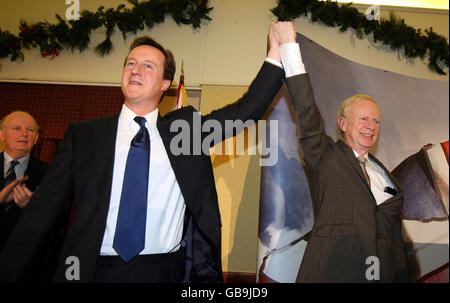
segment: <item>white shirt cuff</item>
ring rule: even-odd
[[[302,61],[300,49],[299,44],[295,42],[290,43],[285,43],[280,46],[280,55],[283,67],[284,67],[285,73],[286,78],[297,75],[306,73],[305,67]]]
[[[272,58],[268,57],[266,57],[265,61],[281,68],[282,70],[283,68],[282,63]]]

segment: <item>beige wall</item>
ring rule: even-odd
[[[139,32],[149,34],[173,51],[179,66],[184,59],[185,81],[187,87],[202,88],[200,109],[204,113],[234,101],[245,91],[265,58],[267,29],[276,18],[269,11],[276,6],[276,0],[211,0],[211,4],[214,8],[210,14],[212,21],[195,30],[186,26],[178,26],[169,18],[163,25],[158,25],[149,32]],[[223,263],[225,271],[256,272],[260,171],[258,156],[217,156],[213,158],[214,171],[218,193],[223,226]],[[106,85],[119,85],[122,62],[127,53],[127,45],[133,40],[131,35],[125,42],[118,31],[113,38],[115,52],[101,59],[95,54],[92,47],[82,54],[63,52],[54,60],[43,59],[37,50],[25,51],[25,62],[14,63],[1,59],[0,81],[16,81],[21,80],[78,83],[79,82]],[[430,71],[425,62],[418,60],[404,61],[400,55],[383,46],[373,44],[366,40],[358,40],[351,32],[341,33],[336,29],[312,23],[303,18],[295,20],[297,31],[342,56],[356,62],[416,77],[448,81],[448,76],[440,76]],[[55,13],[65,16],[65,0],[18,0],[0,2],[0,28],[17,34],[20,18],[31,22],[43,20],[55,21]],[[434,31],[448,37],[449,25],[448,11],[415,9],[396,9],[397,14],[405,18],[408,25],[423,28],[432,26]],[[81,9],[95,10],[98,6],[115,7],[126,0],[80,0]],[[103,30],[98,30],[92,36],[93,46],[103,40]],[[388,16],[387,8],[381,7],[382,16]],[[174,80],[178,83],[179,69]],[[364,11],[367,6],[358,6]]]
[[[260,178],[261,169],[258,156],[249,154],[249,146],[247,145],[243,155],[225,155],[225,147],[232,148],[236,146],[236,138],[230,138],[211,149],[211,156],[218,195],[220,211],[222,216],[222,248],[223,256],[222,260],[224,271],[232,271],[255,272],[256,267],[258,228],[259,200]],[[235,101],[246,91],[247,87],[231,86],[214,86],[208,85],[203,87],[201,99],[209,101],[202,104],[202,113],[209,113],[214,109]],[[237,137],[244,141],[245,132],[241,132]]]

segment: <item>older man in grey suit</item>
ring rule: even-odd
[[[315,221],[296,282],[380,282],[409,281],[409,274],[405,249],[401,233],[400,213],[403,205],[403,194],[397,182],[380,161],[370,154],[369,150],[377,141],[380,130],[380,111],[373,99],[365,95],[356,95],[346,100],[339,111],[337,122],[344,139],[335,142],[325,133],[322,119],[315,102],[308,75],[302,62],[299,45],[295,41],[295,37],[290,37],[290,43],[279,41],[283,44],[280,50],[281,57],[286,76],[286,84],[294,106],[298,114],[298,120],[300,127],[300,141],[312,186],[312,193]],[[288,53],[297,60],[285,60]],[[285,23],[286,30],[294,25],[291,23]]]

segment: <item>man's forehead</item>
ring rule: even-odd
[[[23,112],[16,112],[12,113],[5,118],[5,123],[12,124],[14,124],[23,123],[23,122],[32,124],[36,125],[36,121],[35,120],[30,114]]]
[[[368,111],[374,111],[378,113],[379,115],[380,111],[380,110],[376,103],[370,100],[365,99],[361,99],[354,103],[350,106],[350,111],[353,111],[359,113],[359,112]]]
[[[140,45],[131,50],[127,57],[127,59],[136,59],[138,56],[140,59],[144,58],[144,60],[151,60],[155,58],[161,59],[164,60],[165,58],[164,54],[158,49],[152,46],[146,45]]]

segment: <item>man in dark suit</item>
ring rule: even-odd
[[[297,282],[380,282],[408,281],[407,259],[401,232],[400,214],[403,203],[403,194],[398,183],[381,162],[368,152],[378,139],[380,128],[380,111],[372,97],[364,95],[356,95],[346,100],[339,111],[337,122],[344,139],[335,142],[325,134],[322,118],[315,103],[308,75],[302,62],[298,43],[284,43],[280,50],[282,62],[286,73],[286,84],[294,106],[298,114],[298,120],[300,127],[300,140],[307,169],[310,177],[315,221],[297,278]],[[297,60],[288,62],[283,56],[287,53],[294,54]]]
[[[62,212],[65,198],[73,192],[75,217],[63,245],[55,280],[62,282],[215,282],[223,280],[221,262],[221,223],[212,167],[209,155],[197,152],[196,139],[204,139],[210,132],[196,133],[208,121],[220,122],[224,134],[234,133],[225,128],[225,120],[256,120],[261,117],[281,86],[284,73],[282,69],[269,62],[279,61],[279,45],[270,32],[269,36],[270,48],[267,59],[246,94],[235,103],[201,117],[190,105],[162,117],[158,114],[158,105],[165,91],[170,87],[175,71],[175,63],[170,52],[148,37],[142,37],[135,40],[126,59],[121,81],[125,102],[119,115],[70,125],[45,179],[24,213],[0,258],[0,276],[7,281],[21,281],[33,266],[35,254],[43,237],[52,227],[56,219]],[[171,143],[179,135],[175,126],[181,123],[189,128],[186,139],[191,143],[187,153],[173,153]]]
[[[23,212],[23,208],[27,206],[33,193],[40,184],[48,165],[48,164],[30,155],[30,153],[38,138],[39,127],[35,120],[29,113],[20,111],[15,111],[4,117],[0,122],[0,140],[4,143],[5,149],[0,155],[0,163],[2,170],[0,178],[0,252],[2,251],[8,238],[9,238]],[[30,279],[37,280],[43,282],[49,281],[54,271],[56,256],[58,250],[60,237],[59,230],[54,230],[44,241],[42,248],[37,254],[37,266],[29,274]]]
[[[22,209],[28,204],[32,195],[36,188],[40,184],[47,167],[47,163],[31,156],[30,153],[38,138],[38,126],[34,118],[28,113],[20,111],[14,111],[0,120],[0,140],[5,144],[5,149],[0,155],[0,166],[2,170],[0,177],[0,253],[9,236],[22,213]]]

